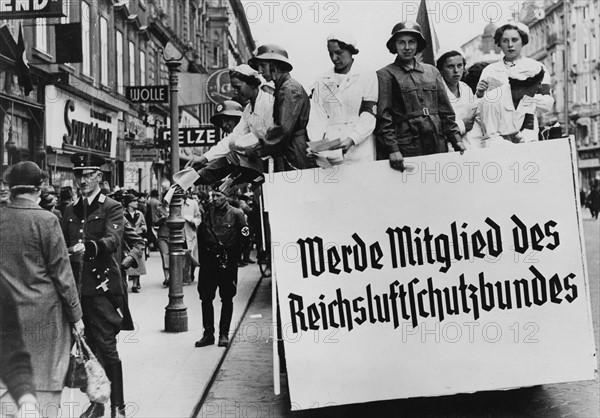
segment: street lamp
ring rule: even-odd
[[[183,259],[185,255],[184,248],[185,241],[183,229],[185,221],[182,217],[183,191],[175,182],[173,177],[179,170],[179,156],[178,127],[179,112],[178,107],[178,74],[182,59],[189,48],[182,53],[178,51],[170,41],[164,48],[159,48],[169,70],[171,150],[170,154],[171,168],[171,182],[176,188],[171,200],[169,216],[166,222],[169,232],[169,303],[165,309],[165,332],[188,332],[188,322],[187,309],[183,302]]]

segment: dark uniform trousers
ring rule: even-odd
[[[119,355],[117,349],[117,336],[121,329],[122,319],[110,301],[106,296],[84,296],[81,297],[86,339],[93,348],[95,353],[103,364],[112,364],[120,361]],[[123,306],[123,295],[111,295],[119,306]]]
[[[204,249],[200,255],[200,276],[198,284],[198,290],[202,304],[203,327],[205,336],[214,336],[215,328],[213,302],[218,287],[221,300],[221,314],[219,324],[219,331],[220,335],[228,335],[233,311],[233,298],[237,292],[237,285],[238,263],[240,253],[239,249],[227,249],[227,261],[226,268],[222,268],[220,263],[217,259],[217,253],[209,249]]]

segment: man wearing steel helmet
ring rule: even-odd
[[[383,151],[389,157],[390,165],[393,169],[404,171],[404,157],[408,157],[446,152],[448,148],[446,141],[450,142],[455,150],[464,150],[458,126],[455,121],[455,114],[446,93],[443,80],[439,72],[434,66],[416,61],[416,54],[424,50],[427,44],[417,23],[403,22],[394,26],[391,36],[386,45],[389,51],[397,56],[393,63],[377,71],[379,86],[378,115],[378,126],[377,139]]]
[[[275,171],[280,171],[309,168],[315,166],[307,157],[308,139],[306,128],[308,123],[310,110],[310,101],[308,95],[300,83],[291,77],[289,73],[293,68],[288,58],[287,51],[276,45],[263,45],[259,48],[256,56],[249,60],[249,64],[265,77],[267,81],[272,80],[275,85],[273,113],[274,125],[268,132],[261,144],[259,155],[263,156],[268,155],[274,157]]]
[[[228,135],[232,132],[242,116],[243,106],[237,102],[232,100],[225,100],[223,103],[218,105],[216,109],[217,112],[210,118],[210,122],[221,129]],[[198,168],[204,167],[209,163],[225,156],[230,152],[229,147],[229,141],[227,136],[214,146],[200,156],[192,155],[185,167],[194,166]]]

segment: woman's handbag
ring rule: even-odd
[[[85,390],[87,383],[87,377],[85,367],[85,360],[79,345],[76,340],[70,354],[70,360],[66,378],[65,386],[71,388],[77,389],[77,388]]]
[[[95,356],[83,338],[76,334],[76,343],[83,362],[85,373],[85,385],[76,387],[84,387],[87,395],[90,401],[98,403],[104,403],[109,400],[111,391],[111,384],[106,374],[104,369]],[[77,362],[74,369],[75,379],[77,376]]]

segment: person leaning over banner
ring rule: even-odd
[[[527,57],[522,57],[522,47],[528,44],[530,35],[528,26],[518,22],[510,22],[497,29],[494,36],[494,41],[501,49],[504,55],[502,60],[491,64],[484,68],[477,86],[476,95],[484,100],[492,102],[506,99],[496,96],[503,91],[496,88],[509,83],[509,74],[532,68],[537,61]],[[540,63],[544,72],[538,91],[528,100],[534,108],[546,111],[552,110],[554,103],[554,99],[550,94],[550,72]],[[533,126],[532,133],[524,138],[524,142],[538,140],[539,127],[537,115],[533,112],[527,119],[528,125],[532,120]]]
[[[533,59],[521,64],[513,67],[509,70],[509,82],[495,89],[497,93],[490,93],[496,96],[497,100],[490,100],[482,99],[479,105],[484,136],[484,146],[487,147],[511,145],[513,143],[538,141],[534,116],[536,110],[537,102],[533,97],[540,91],[545,72],[542,65]]]
[[[214,344],[215,340],[214,334],[215,328],[213,303],[217,287],[221,298],[221,314],[219,324],[219,336],[218,345],[225,348],[229,343],[229,330],[233,312],[233,298],[237,291],[237,284],[238,262],[240,256],[242,240],[248,238],[249,232],[244,213],[240,210],[229,205],[226,195],[216,188],[213,192],[213,203],[205,212],[203,221],[199,227],[198,237],[199,241],[200,269],[198,288],[202,306],[203,337],[195,343],[195,347],[202,347]]]
[[[311,141],[330,140],[341,139],[341,144],[329,149],[334,150],[339,149],[343,152],[345,163],[375,161],[375,138],[374,131],[376,123],[376,107],[378,96],[377,76],[374,71],[366,71],[358,68],[354,61],[354,56],[360,52],[356,47],[358,41],[350,34],[336,33],[328,36],[327,41],[327,48],[334,67],[323,74],[316,80],[311,95],[311,102],[309,123],[307,127],[308,135]]]
[[[466,149],[479,148],[483,147],[481,143],[483,134],[481,129],[478,108],[479,99],[474,94],[467,84],[462,81],[465,73],[466,63],[462,50],[459,47],[440,52],[436,62],[436,66],[443,78],[446,91],[456,115],[456,121],[462,137],[463,144]]]
[[[264,81],[257,71],[245,63],[236,67],[230,71],[230,77],[232,88],[235,92],[236,98],[239,102],[247,103],[237,124],[229,136],[221,141],[218,146],[222,143],[229,146],[228,153],[198,172],[200,176],[199,184],[211,184],[237,169],[249,180],[254,178],[263,172],[261,161],[255,157],[248,158],[248,149],[256,149],[266,137],[268,130],[274,126],[273,115],[274,97],[260,88]]]
[[[26,350],[30,353],[37,396],[46,416],[58,416],[58,410],[69,364],[69,353],[71,346],[71,328],[78,334],[83,334],[82,310],[74,277],[68,261],[67,248],[61,232],[58,217],[37,205],[44,182],[48,178],[34,162],[24,161],[10,167],[4,175],[4,180],[11,188],[11,201],[0,213],[0,280],[9,291],[18,307],[18,321],[21,329]]]
[[[97,354],[106,371],[107,376],[111,382],[111,416],[125,417],[122,365],[117,348],[117,337],[121,329],[125,329],[126,309],[124,295],[125,289],[120,270],[121,255],[120,251],[124,228],[124,216],[121,204],[101,193],[99,184],[102,179],[100,168],[105,162],[104,158],[94,154],[81,152],[71,156],[76,184],[82,195],[66,207],[64,214],[64,233],[71,256],[72,266],[81,289],[81,301],[86,332],[85,336],[90,346]],[[104,405],[93,401],[82,417],[101,417],[104,413]]]
[[[464,150],[459,129],[455,119],[455,114],[447,95],[443,80],[439,72],[434,66],[416,61],[415,55],[427,46],[418,24],[411,22],[401,22],[394,26],[391,36],[386,44],[389,51],[397,56],[393,63],[377,71],[379,83],[378,122],[377,140],[389,158],[390,166],[394,169],[404,171],[404,157],[408,157],[447,152],[449,142],[457,152]]]
[[[308,95],[300,83],[291,77],[289,73],[293,68],[289,60],[287,51],[276,45],[264,45],[259,48],[259,53],[249,61],[250,65],[258,69],[259,73],[263,75],[266,80],[272,80],[275,85],[273,112],[274,125],[267,133],[265,137],[261,142],[261,146],[257,152],[258,156],[273,156],[275,165],[275,171],[310,168],[315,166],[307,157],[307,147],[308,138],[306,128],[309,119],[310,109],[310,101]]]

